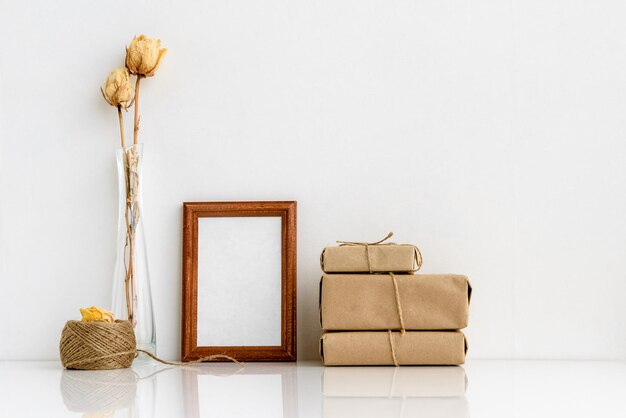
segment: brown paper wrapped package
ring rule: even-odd
[[[407,244],[380,244],[367,247],[363,245],[354,245],[334,246],[326,247],[323,251],[321,255],[320,261],[322,269],[325,273],[358,273],[381,272],[396,272],[411,273],[419,269],[419,253],[415,246]],[[368,250],[369,252],[369,263],[368,260]]]
[[[460,275],[395,275],[400,305],[397,304],[394,284],[391,275],[375,275],[363,274],[344,275],[323,275],[320,285],[320,317],[322,329],[328,331],[351,330],[396,330],[401,329],[398,305],[401,309],[405,330],[455,330],[465,328],[468,323],[469,302],[471,293],[471,287],[466,276]]]
[[[375,365],[394,365],[394,354],[398,365],[459,365],[464,364],[466,349],[466,341],[463,333],[459,331],[409,331],[403,334],[399,332],[390,333],[386,331],[373,331],[369,332],[330,332],[322,335],[320,345],[320,353],[325,366],[343,366],[352,365],[356,366]]]

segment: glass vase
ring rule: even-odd
[[[117,245],[112,304],[112,310],[117,319],[129,319],[133,324],[138,349],[142,349],[156,355],[156,334],[148,265],[144,228],[142,198],[141,194],[142,186],[143,144],[137,144],[117,149],[118,189],[118,222]],[[144,354],[140,354],[139,358],[144,360],[148,357]]]

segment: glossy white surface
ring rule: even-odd
[[[622,417],[626,415],[626,363],[618,362],[522,361],[472,361],[463,367],[392,367],[324,368],[317,363],[275,364],[248,363],[243,370],[232,364],[213,364],[182,368],[168,368],[152,365],[123,370],[95,372],[63,370],[58,362],[0,362],[0,416],[5,417],[189,417],[193,418],[250,416],[279,418],[390,417],[444,417],[449,418],[482,417]]]

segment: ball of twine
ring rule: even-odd
[[[132,324],[128,321],[117,321],[113,323],[103,322],[84,322],[72,320],[67,322],[62,332],[60,344],[60,353],[63,366],[68,369],[97,370],[117,369],[130,367],[136,354],[136,342]]]

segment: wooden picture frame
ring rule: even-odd
[[[240,202],[184,202],[183,207],[183,272],[182,295],[182,334],[181,355],[182,361],[190,361],[213,355],[224,354],[241,361],[296,361],[296,211],[297,203],[293,201],[244,201]],[[280,218],[280,261],[280,289],[280,345],[218,345],[198,346],[198,330],[212,325],[198,323],[199,245],[199,224],[206,218],[240,218],[251,217],[261,220],[268,217]],[[220,285],[227,285],[229,278],[224,276]],[[255,270],[250,266],[240,266],[241,270]]]

